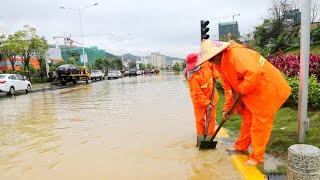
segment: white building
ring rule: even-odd
[[[150,57],[140,57],[140,61],[144,64],[151,64],[151,62],[149,58]]]
[[[154,66],[158,68],[166,68],[166,64],[165,55],[163,55],[159,53],[151,53],[150,59],[150,63]]]
[[[61,50],[57,44],[55,47],[49,47],[46,53],[46,59],[47,63],[53,63],[53,64],[64,60],[62,58]]]

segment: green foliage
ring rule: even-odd
[[[147,64],[146,67],[146,69],[151,69],[156,67],[150,64]]]
[[[120,70],[122,70],[124,66],[122,61],[120,60],[122,59],[117,58],[115,59],[111,59],[110,61],[110,65],[111,69]]]
[[[5,40],[3,36],[2,38],[3,38],[1,47],[0,51],[1,51],[4,57],[8,58],[11,64],[13,70],[15,70],[15,64],[17,60],[18,56],[22,56],[24,52],[24,44],[23,33],[18,31],[19,32],[13,33],[15,34],[9,35]]]
[[[106,71],[109,69],[110,69],[111,65],[111,60],[113,59],[108,58],[110,59],[105,58],[103,59],[98,59],[96,60],[93,68],[96,69]]]
[[[69,57],[66,64],[70,64],[77,65],[77,62],[75,58],[73,57]]]
[[[96,60],[93,68],[95,69],[104,70],[102,71],[107,71],[109,69],[120,70],[124,67],[122,62],[119,58],[115,58],[109,57],[111,58],[98,59]]]
[[[177,62],[177,63],[174,64],[173,69],[175,71],[182,71],[183,69],[183,68],[182,64]]]
[[[142,63],[139,64],[139,69],[142,70],[146,69],[146,65]]]
[[[311,36],[310,34],[311,38],[311,41],[314,42],[319,42],[320,40],[320,26],[319,24],[316,28],[311,31]]]
[[[272,6],[270,9],[268,18],[264,19],[263,24],[256,27],[253,33],[254,39],[250,42],[250,46],[260,52],[262,55],[267,56],[276,52],[285,50],[285,49],[294,47],[299,45],[299,37],[297,32],[293,31],[290,25],[287,20],[292,18],[292,13],[290,13],[294,8],[293,4],[289,1],[285,0],[277,0],[273,2]]]
[[[97,59],[95,62],[94,68],[100,70],[102,70],[104,68],[103,61],[102,59]]]
[[[320,91],[320,84],[317,80],[316,76],[312,75],[309,79],[309,81],[308,86],[309,84],[308,91],[308,106],[313,109],[320,110],[320,95],[319,97]],[[299,80],[297,77],[293,77],[291,78],[287,78],[288,81],[290,86],[292,89],[292,93],[287,102],[286,103],[287,105],[296,107],[298,105],[299,97]]]
[[[18,33],[22,35],[22,44],[24,51],[22,55],[23,59],[23,62],[25,70],[29,70],[30,67],[29,64],[31,57],[34,56],[38,59],[44,58],[45,57],[45,53],[48,48],[48,44],[47,41],[39,36],[36,29],[27,25],[25,25],[23,30],[18,31],[15,33]]]

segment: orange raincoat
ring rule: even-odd
[[[214,86],[214,81],[219,75],[218,71],[209,62],[205,62],[200,66],[199,70],[192,73],[188,78],[189,85],[190,89],[190,95],[193,102],[196,121],[197,136],[205,135],[205,116],[207,107],[210,102],[212,93]],[[208,135],[213,135],[215,130],[216,104],[218,100],[218,93],[216,89],[215,90],[212,106],[213,104],[213,108],[211,112],[210,122],[208,128]]]
[[[241,94],[241,101],[243,102],[244,106],[239,110],[243,117],[240,133],[240,135],[235,144],[235,148],[239,150],[247,150],[251,143],[253,151],[250,155],[250,159],[252,159],[259,163],[263,162],[265,149],[270,137],[272,129],[274,117],[276,112],[282,105],[290,95],[291,90],[287,82],[278,69],[276,68],[258,53],[239,44],[232,42],[230,46],[224,51],[221,61],[221,65],[217,67],[221,74],[224,84],[224,88],[228,90],[226,99],[225,110],[231,106],[232,102],[232,93],[230,90]]]

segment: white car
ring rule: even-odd
[[[119,78],[120,78],[124,77],[122,76],[122,72],[118,70],[117,73]]]
[[[141,70],[137,70],[137,75],[142,75],[142,71]]]
[[[93,70],[91,73],[91,80],[99,80],[97,79],[101,80],[106,78],[105,77],[104,73],[100,70]]]
[[[107,78],[110,79],[118,79],[119,78],[119,74],[118,71],[114,70],[110,70],[107,75]]]
[[[18,91],[24,91],[28,94],[31,90],[31,83],[22,76],[18,74],[0,74],[0,92],[7,92],[7,94],[14,95],[15,92]]]

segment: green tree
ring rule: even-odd
[[[319,24],[316,28],[311,31],[311,38],[312,42],[319,42],[320,40],[320,28]]]
[[[146,69],[146,65],[142,63],[139,64],[139,69],[142,70]]]
[[[102,64],[103,66],[103,70],[106,71],[110,68],[110,61],[106,58],[104,60],[103,58]]]
[[[4,40],[5,42],[6,36],[4,35],[0,35],[0,61],[4,60],[3,46]]]
[[[95,67],[94,65],[95,69],[101,70],[104,69],[103,60],[101,59],[97,59],[95,62]]]
[[[15,67],[18,57],[23,55],[24,49],[23,33],[21,32],[17,32],[13,34],[8,36],[8,38],[3,41],[1,48],[1,50],[4,56],[5,57],[9,59],[11,66],[13,71],[15,71]]]
[[[148,69],[152,69],[156,67],[151,64],[147,64],[146,67]]]
[[[48,48],[48,45],[45,39],[41,38],[38,34],[36,29],[27,25],[25,25],[23,30],[18,31],[17,33],[21,33],[23,37],[23,42],[22,44],[24,48],[23,56],[23,60],[24,68],[25,70],[29,71],[30,69],[29,65],[31,57],[33,56],[39,59],[41,59],[45,57],[45,53]]]
[[[183,71],[186,67],[186,64],[183,60],[182,65],[182,69]]]
[[[67,61],[67,64],[70,64],[77,65],[76,60],[74,57],[69,57]]]
[[[44,38],[37,37],[33,39],[31,46],[32,47],[34,48],[33,52],[33,56],[36,57],[40,65],[41,69],[41,71],[45,72],[45,65],[46,53],[49,47],[48,43],[47,42]]]
[[[117,58],[116,59],[112,59],[110,62],[111,68],[113,69],[122,70],[124,66],[123,65],[123,61],[122,63],[121,59]]]
[[[181,63],[178,63],[178,62],[174,64],[173,69],[175,71],[182,71],[183,70],[182,67]]]
[[[297,45],[299,42],[297,34],[293,33],[290,29],[290,25],[287,20],[291,18],[290,15],[290,11],[294,9],[294,3],[288,0],[274,0],[272,5],[269,11],[269,18],[263,20],[263,24],[256,27],[253,33],[254,39],[249,45],[254,48],[264,55],[268,55],[270,53],[274,53],[281,50]]]

